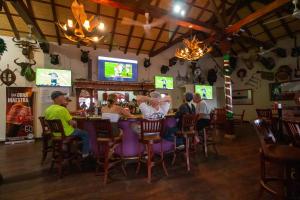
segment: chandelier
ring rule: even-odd
[[[202,57],[206,54],[210,52],[212,49],[212,48],[207,46],[204,42],[200,41],[194,36],[191,40],[185,39],[183,39],[183,43],[185,47],[182,49],[179,48],[177,49],[176,50],[175,56],[179,58],[184,60],[193,61],[197,60]]]
[[[74,0],[74,1],[71,6],[71,10],[73,15],[75,19],[75,22],[71,19],[67,19],[67,23],[63,24],[59,22],[57,22],[58,27],[60,28],[64,35],[67,39],[78,44],[89,45],[93,44],[95,45],[104,38],[103,32],[105,28],[105,27],[104,23],[99,20],[99,17],[91,16],[88,20],[83,4],[78,2],[78,0]]]

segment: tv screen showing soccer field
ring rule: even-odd
[[[36,71],[36,84],[37,86],[46,87],[71,87],[72,82],[71,79],[71,70],[65,70],[51,69],[41,68],[37,68]]]
[[[173,77],[156,76],[155,76],[155,88],[158,89],[173,89]]]
[[[213,99],[213,87],[208,85],[195,85],[195,93],[199,93],[202,99]]]
[[[137,77],[138,63],[136,60],[131,60],[118,58],[114,58],[99,56],[98,59],[98,78],[99,80],[110,81],[137,81]]]

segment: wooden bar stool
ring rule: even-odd
[[[123,149],[122,142],[122,131],[120,128],[120,134],[118,135],[114,135],[113,132],[112,124],[109,119],[89,119],[93,121],[92,122],[97,134],[97,140],[99,151],[100,152],[101,152],[101,148],[103,148],[103,158],[101,162],[101,158],[100,153],[97,158],[97,162],[96,173],[98,173],[100,164],[101,165],[103,165],[104,169],[104,184],[107,184],[108,177],[109,173],[109,169],[121,162],[122,171],[126,177],[127,175],[124,164],[123,154],[122,149]],[[112,155],[114,154],[114,150],[119,144],[121,147],[121,155],[118,155],[118,158],[112,159]]]
[[[291,169],[300,166],[300,149],[298,148],[286,145],[279,145],[276,140],[272,132],[269,124],[265,120],[259,119],[253,121],[252,124],[259,138],[261,147],[260,148],[260,155],[261,175],[260,179],[261,191],[260,196],[264,190],[276,197],[276,199],[290,199],[290,190],[293,183],[298,182],[299,185],[299,180],[292,180]],[[275,169],[280,168],[280,174],[277,176],[271,176],[266,172],[270,171],[266,169],[266,164],[270,164],[268,166],[275,168]],[[276,188],[272,187],[272,183],[278,183],[282,186],[281,189]]]
[[[196,133],[196,124],[198,117],[197,115],[193,114],[187,114],[182,117],[182,124],[181,129],[177,132],[176,133],[174,139],[174,151],[172,165],[174,165],[176,160],[177,154],[177,153],[181,151],[181,150],[176,147],[176,143],[177,137],[183,137],[185,140],[185,154],[187,169],[187,171],[190,171],[190,140],[194,140]]]
[[[244,119],[245,111],[244,109],[241,114],[235,114],[234,112],[233,116],[234,120],[233,122],[235,126],[236,125],[240,126],[244,123]]]
[[[81,158],[81,154],[80,156],[78,145],[79,145],[78,138],[71,136],[65,136],[65,134],[63,126],[61,120],[45,120],[46,125],[48,126],[51,132],[52,152],[52,161],[50,169],[51,170],[53,169],[54,165],[56,165],[58,169],[58,173],[60,178],[62,178],[63,174],[63,166],[64,162],[68,162],[70,166],[74,161],[77,166],[81,171],[81,164],[80,166]],[[71,148],[75,146],[75,149]]]
[[[300,147],[300,122],[292,121],[284,121],[285,127],[286,127],[289,138],[293,146],[298,147]]]
[[[40,115],[39,119],[42,129],[42,155],[41,164],[43,164],[47,157],[48,152],[51,152],[52,150],[51,133],[50,129],[49,128],[46,124],[45,121],[45,117],[41,116]]]
[[[146,146],[147,151],[146,155],[142,154],[141,150],[140,149],[140,144],[138,144],[138,153],[139,151],[138,160],[138,165],[136,171],[137,175],[139,173],[140,169],[141,163],[146,160],[147,164],[147,174],[148,178],[147,179],[148,183],[151,183],[152,173],[152,167],[156,164],[157,164],[161,163],[164,171],[165,175],[168,176],[168,172],[165,165],[164,158],[164,154],[162,144],[163,146],[162,132],[163,134],[163,120],[148,120],[144,119],[142,120],[141,121],[141,132],[139,140],[140,143]],[[156,162],[154,162],[154,157],[155,153],[153,150],[153,145],[157,143],[160,143],[161,146],[160,151],[160,160]]]

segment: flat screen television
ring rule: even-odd
[[[137,81],[138,77],[138,61],[136,60],[123,59],[119,58],[115,58],[99,56],[98,59],[98,79],[104,81]]]
[[[206,100],[213,99],[213,87],[208,85],[195,85],[195,93],[199,93],[202,99],[208,99]]]
[[[71,70],[50,69],[45,68],[37,68],[36,71],[36,84],[37,86],[46,87],[70,87],[72,86],[71,71]]]
[[[155,88],[158,89],[174,89],[173,84],[173,77],[159,76],[155,76]]]

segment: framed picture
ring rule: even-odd
[[[244,89],[242,90],[233,90],[232,95],[232,101],[233,105],[252,105],[253,103],[253,93],[252,89]]]

